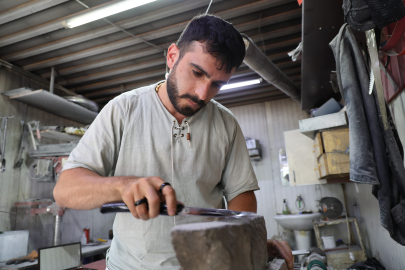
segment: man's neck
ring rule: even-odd
[[[165,81],[159,88],[157,94],[161,101],[164,106],[169,112],[171,114],[175,117],[180,125],[185,117],[186,116],[179,114],[173,106],[168,96],[167,89],[167,81]]]

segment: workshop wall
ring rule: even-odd
[[[6,148],[6,171],[0,174],[0,211],[17,212],[17,214],[12,214],[0,212],[0,231],[19,230],[30,230],[29,245],[29,251],[38,247],[51,246],[54,229],[54,217],[51,215],[40,215],[32,217],[24,213],[28,208],[18,208],[14,207],[14,202],[32,199],[53,199],[52,191],[55,183],[36,182],[29,179],[28,174],[29,167],[34,160],[28,156],[26,150],[23,155],[24,161],[21,169],[12,169],[17,157],[19,148],[21,127],[20,121],[23,120],[27,122],[33,120],[40,121],[41,125],[72,126],[83,126],[83,125],[48,113],[26,105],[20,102],[11,100],[7,97],[0,95],[0,116],[14,116],[8,123],[7,141]],[[87,226],[91,228],[91,237],[99,237],[108,238],[108,230],[112,229],[113,220],[115,215],[101,215],[98,211],[98,209],[90,211],[77,211],[68,209],[62,219],[62,244],[74,242],[79,242],[81,237],[83,228]],[[29,87],[35,89],[48,89],[48,86],[26,77],[0,65],[0,93],[5,91],[22,87]],[[59,143],[58,141],[52,140],[42,139],[40,143]],[[31,142],[28,140],[29,147]]]
[[[323,197],[330,196],[335,197],[344,202],[344,198],[342,189],[340,184],[296,186],[296,187],[282,186],[280,172],[278,153],[280,148],[285,148],[283,131],[298,129],[299,127],[298,121],[302,119],[308,118],[308,114],[300,109],[300,105],[290,98],[268,102],[230,108],[238,120],[245,137],[255,138],[259,140],[262,147],[262,160],[257,162],[252,162],[261,190],[255,192],[258,203],[258,213],[265,217],[268,238],[283,232],[283,228],[278,226],[273,217],[278,213],[282,213],[282,206],[283,199],[286,199],[289,207],[293,213],[297,211],[294,205],[297,195],[301,194],[306,205],[306,211],[317,211],[316,200],[319,196]]]

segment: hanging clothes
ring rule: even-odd
[[[391,237],[401,245],[405,245],[405,169],[403,163],[403,148],[387,105],[387,114],[390,127],[384,131],[375,85],[371,96],[368,92],[370,79],[368,65],[369,60],[365,58],[366,54],[360,48],[348,24],[344,24],[337,35],[330,44],[336,60],[336,70],[339,87],[346,104],[349,123],[350,151],[350,179],[355,182],[373,184],[373,193],[379,202],[381,224],[389,232]]]

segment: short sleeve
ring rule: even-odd
[[[228,202],[237,196],[245,192],[250,191],[259,190],[258,182],[252,167],[246,144],[241,128],[235,120],[236,124],[233,139],[229,150],[226,159],[225,167],[222,176],[222,184],[224,191],[225,198]]]
[[[65,170],[81,167],[91,170],[102,176],[108,176],[113,169],[114,171],[117,160],[124,126],[124,113],[119,103],[115,99],[106,105],[97,116],[76,147],[71,153],[63,168]]]

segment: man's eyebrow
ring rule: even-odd
[[[190,65],[191,65],[197,69],[202,73],[208,78],[211,78],[211,75],[208,74],[208,72],[206,72],[203,68],[198,65],[194,63],[190,63]],[[224,85],[228,83],[227,81],[214,81],[217,83],[222,84]]]

